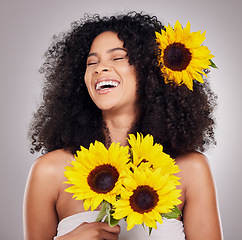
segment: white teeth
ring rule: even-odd
[[[109,86],[116,87],[120,84],[116,81],[102,81],[96,84],[96,90],[98,90],[105,89],[101,87],[105,86]]]

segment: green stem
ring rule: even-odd
[[[101,204],[101,208],[99,213],[96,219],[96,222],[101,222],[105,215],[106,215],[106,211],[107,203],[104,199]]]
[[[104,200],[103,200],[101,204],[101,208],[99,213],[96,219],[96,222],[101,222],[105,216],[105,218],[103,222],[106,222],[107,223],[112,227],[118,224],[120,220],[114,219],[111,214],[112,208],[111,204]]]

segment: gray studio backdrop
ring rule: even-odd
[[[28,126],[33,112],[39,102],[41,89],[41,80],[38,70],[43,62],[43,54],[50,43],[52,35],[68,29],[71,22],[82,17],[84,13],[107,15],[131,10],[142,11],[158,16],[163,23],[173,25],[177,19],[184,25],[190,20],[193,31],[206,30],[207,38],[205,42],[215,56],[214,60],[220,69],[211,71],[210,80],[214,91],[218,94],[217,125],[217,140],[218,144],[207,152],[216,185],[224,234],[224,239],[233,240],[240,240],[242,235],[240,218],[242,193],[240,181],[241,171],[240,153],[242,148],[241,139],[241,128],[242,117],[240,109],[242,84],[240,73],[241,67],[241,12],[241,1],[232,0],[228,1],[214,0],[197,1],[193,0],[181,0],[165,1],[161,0],[141,1],[124,0],[120,1],[106,0],[101,1],[61,0],[38,1],[34,0],[0,0],[0,76],[1,134],[0,189],[1,193],[0,216],[0,240],[23,240],[22,219],[22,208],[25,183],[32,163],[39,155],[30,155],[29,150],[29,143],[26,138]]]

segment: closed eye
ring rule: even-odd
[[[90,62],[92,63],[87,63],[87,66],[89,66],[97,64],[96,62]]]
[[[123,57],[119,57],[117,58],[112,59],[115,61],[117,60],[121,60],[125,58]]]

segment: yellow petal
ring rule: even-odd
[[[184,35],[190,35],[190,31],[191,25],[189,21],[188,22],[186,26],[183,30],[184,30]]]
[[[150,212],[149,213],[150,216],[161,224],[163,223],[162,217],[160,213],[155,210],[153,210]]]
[[[174,43],[175,39],[175,35],[173,30],[171,26],[170,25],[166,27],[166,31],[168,36],[169,36],[169,39],[168,40],[170,44]]]
[[[153,218],[149,216],[149,213],[144,213],[144,222],[146,226],[156,229],[157,228],[156,223],[156,222]]]
[[[83,207],[84,205],[84,208],[86,211],[90,208],[91,204],[91,199],[86,199],[84,202]]]
[[[127,230],[129,230],[134,227],[135,224],[142,224],[143,220],[143,218],[142,214],[140,214],[136,212],[131,212],[133,213],[129,214],[126,221],[127,221]]]
[[[101,203],[103,199],[102,195],[100,195],[102,194],[98,195],[95,197],[91,199],[91,209],[92,211],[96,209]]]

